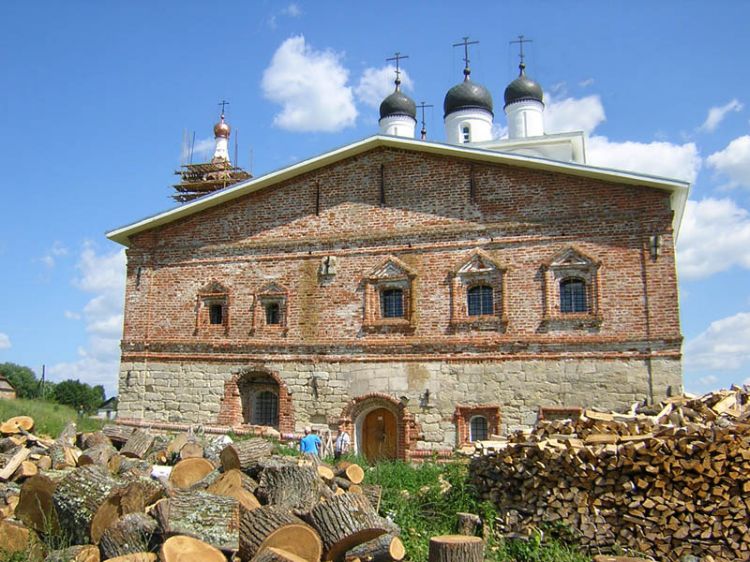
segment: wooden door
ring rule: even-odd
[[[367,414],[362,425],[362,451],[366,459],[371,462],[383,459],[395,459],[397,452],[397,442],[396,419],[393,413],[384,408],[379,408],[372,411]]]

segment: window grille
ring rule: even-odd
[[[209,318],[210,324],[215,325],[221,325],[223,322],[223,305],[219,304],[211,304],[209,307]]]
[[[271,426],[278,426],[278,399],[277,395],[270,391],[262,391],[255,395],[255,402],[253,410],[252,423],[256,425]]]
[[[470,127],[465,125],[462,129],[462,137],[463,143],[468,143],[470,140]]]
[[[471,442],[485,440],[488,438],[488,420],[483,416],[474,416],[470,422],[470,434],[469,439]]]
[[[381,310],[383,318],[404,318],[403,293],[403,289],[386,289],[381,292]]]
[[[588,312],[588,307],[585,282],[579,279],[566,279],[560,282],[560,311],[563,313],[583,313]]]
[[[467,293],[468,299],[468,316],[490,315],[494,314],[494,298],[492,286],[483,285],[470,288]]]
[[[267,303],[265,307],[266,321],[266,325],[277,325],[281,323],[280,306],[279,302],[273,302],[271,303]]]

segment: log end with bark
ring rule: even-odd
[[[484,558],[484,543],[481,538],[462,535],[445,535],[431,538],[429,544],[429,562],[482,562]]]

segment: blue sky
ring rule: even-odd
[[[397,51],[408,54],[404,88],[415,99],[436,106],[426,114],[429,139],[443,140],[441,104],[446,91],[461,79],[462,51],[450,46],[466,35],[481,42],[471,50],[472,78],[488,87],[494,96],[496,133],[503,134],[502,91],[517,73],[517,47],[507,43],[521,33],[534,40],[527,48],[528,73],[545,87],[547,130],[586,130],[590,163],[689,179],[693,184],[678,246],[686,389],[698,393],[750,379],[750,74],[748,70],[750,2],[645,2],[333,2],[83,2],[4,2],[0,24],[0,162],[2,168],[0,210],[0,360],[27,364],[39,372],[44,363],[51,379],[79,378],[115,393],[121,323],[124,253],[104,232],[172,207],[169,186],[180,163],[183,131],[196,132],[196,148],[210,147],[220,99],[230,100],[226,118],[238,133],[240,165],[259,175],[377,132],[378,101],[393,88],[385,59]]]

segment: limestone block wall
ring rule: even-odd
[[[534,424],[539,407],[599,407],[609,409],[628,408],[634,401],[657,400],[682,391],[680,359],[669,358],[595,359],[572,359],[465,362],[430,361],[420,362],[265,362],[261,365],[188,362],[122,361],[119,383],[119,414],[121,418],[203,424],[218,423],[227,381],[237,380],[237,373],[255,369],[273,373],[285,386],[292,403],[290,428],[300,432],[305,425],[336,428],[350,400],[369,395],[386,395],[405,404],[421,431],[415,449],[446,449],[456,446],[457,436],[455,417],[457,406],[494,405],[499,406],[501,434]],[[425,390],[429,390],[429,399],[425,400]]]

